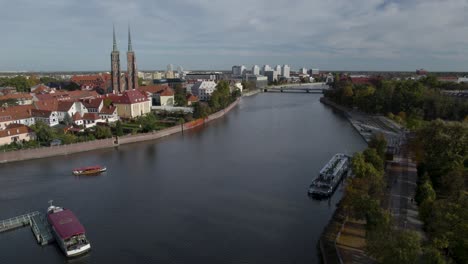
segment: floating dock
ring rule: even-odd
[[[45,217],[45,215],[37,211],[0,221],[0,233],[10,231],[19,228],[30,226],[35,238],[40,245],[47,245],[55,240],[51,232],[50,226]]]

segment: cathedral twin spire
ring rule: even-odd
[[[138,88],[138,74],[136,66],[135,55],[133,51],[132,45],[131,38],[130,26],[128,26],[128,40],[127,63],[127,67],[126,86],[122,85],[121,81],[120,66],[120,54],[117,45],[115,31],[115,26],[113,26],[113,50],[111,54],[111,71],[112,91],[115,93],[119,93],[124,91],[122,90],[130,90]]]

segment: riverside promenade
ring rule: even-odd
[[[21,150],[5,152],[0,152],[0,163],[7,163],[11,162],[35,159],[57,156],[108,148],[116,147],[120,145],[152,140],[158,139],[164,137],[192,129],[203,125],[222,117],[233,109],[240,102],[240,97],[226,108],[214,113],[203,119],[199,119],[179,125],[153,132],[111,138],[77,143],[72,144]]]
[[[382,133],[386,138],[388,145],[388,150],[392,150],[395,157],[393,161],[386,161],[385,177],[387,180],[387,189],[386,198],[383,202],[385,208],[390,210],[395,221],[396,227],[400,229],[410,229],[415,230],[423,234],[418,216],[417,206],[411,202],[415,194],[415,163],[409,162],[407,150],[404,147],[406,141],[405,131],[403,127],[383,116],[369,115],[337,104],[323,97],[319,100],[324,104],[342,113],[361,136],[367,143],[371,140],[372,136],[377,133]],[[322,255],[322,259],[323,263],[377,263],[374,259],[366,255],[365,222],[352,219],[348,219],[341,206],[338,206],[337,210],[324,231],[319,241],[319,245]]]

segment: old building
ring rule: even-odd
[[[0,130],[0,145],[4,145],[14,143],[14,142],[19,143],[36,139],[36,136],[34,132],[27,126],[20,124],[9,124],[4,130]]]
[[[151,99],[145,94],[137,90],[130,90],[128,91],[124,91],[121,95],[108,94],[106,98],[112,99],[112,104],[117,107],[117,112],[119,117],[124,118],[133,118],[147,114],[151,111]]]

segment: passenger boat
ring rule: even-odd
[[[59,246],[68,258],[69,257],[77,256],[88,252],[91,248],[90,243],[86,237],[84,228],[71,210],[56,206],[52,206],[52,201],[50,201],[50,205],[47,210],[47,220],[51,226],[52,232]]]
[[[72,171],[74,175],[87,175],[98,174],[106,171],[106,167],[100,166],[88,166],[90,167],[77,168]]]
[[[312,183],[309,188],[308,193],[313,196],[320,197],[328,197],[332,195],[339,183],[343,176],[348,170],[349,165],[350,161],[350,157],[344,154],[339,153],[334,155],[328,163],[320,170],[319,175]]]

